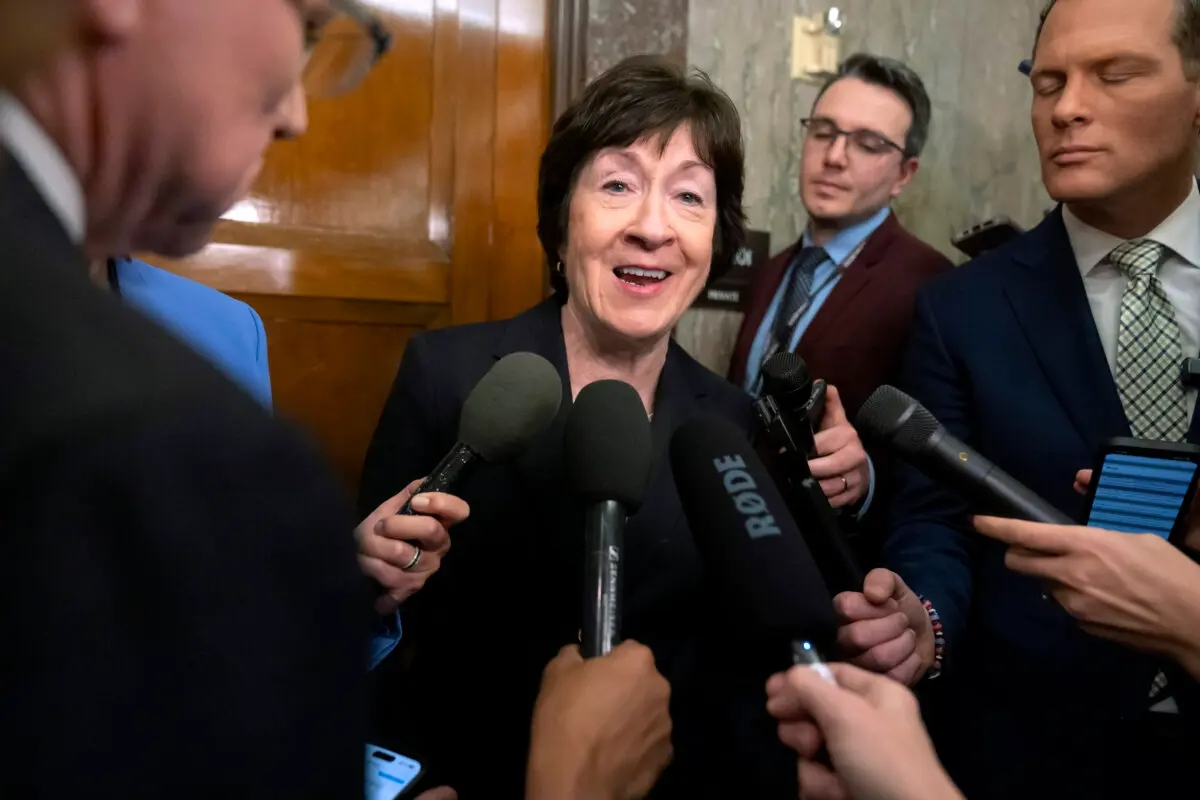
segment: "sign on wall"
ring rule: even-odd
[[[724,276],[709,285],[698,297],[693,307],[731,310],[742,310],[746,293],[754,270],[760,269],[770,259],[770,233],[765,231],[747,230],[745,244],[734,257],[734,265]]]

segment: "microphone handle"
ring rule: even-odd
[[[429,474],[413,493],[413,496],[427,492],[448,492],[464,482],[484,460],[465,443],[458,442]],[[410,499],[398,513],[404,515],[414,515]]]
[[[1075,521],[1026,487],[939,426],[929,441],[925,458],[944,465],[944,469],[935,468],[934,474],[943,476],[967,499],[984,511],[1034,522],[1062,525],[1075,525]]]
[[[849,545],[837,516],[816,479],[810,475],[793,484],[785,499],[788,506],[831,593],[836,594],[845,591],[861,591],[865,578],[865,573]]]
[[[627,517],[624,509],[618,501],[608,500],[591,505],[586,511],[585,524],[585,567],[583,620],[581,650],[585,659],[606,655],[620,640],[621,616],[621,585],[620,562],[623,549],[623,532]]]

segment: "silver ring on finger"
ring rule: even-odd
[[[420,561],[423,553],[422,549],[419,545],[411,544],[414,549],[414,554],[408,563],[402,567],[401,566],[402,571],[410,571],[416,568]]]
[[[849,484],[847,479],[845,475],[841,475],[840,477],[843,483],[843,492],[849,491]]]

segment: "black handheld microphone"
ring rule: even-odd
[[[855,426],[864,437],[885,445],[901,459],[957,492],[979,511],[1036,522],[1066,525],[1076,524],[1071,518],[1041,498],[948,432],[931,413],[913,398],[891,386],[885,385],[878,388],[866,401],[856,417]]]
[[[623,533],[627,519],[640,508],[649,478],[651,458],[651,434],[648,416],[638,393],[629,384],[616,380],[599,380],[584,387],[576,398],[567,421],[564,437],[564,454],[569,486],[585,511],[585,555],[583,601],[582,652],[585,659],[604,655],[620,642],[621,614],[621,561],[623,554]]]
[[[764,428],[781,447],[795,454],[799,461],[790,468],[808,474],[807,459],[815,456],[814,429],[819,426],[823,414],[826,388],[825,380],[811,380],[804,358],[795,353],[785,351],[772,355],[762,367],[762,392],[755,404],[755,409]]]
[[[554,367],[541,356],[526,352],[516,352],[501,358],[481,379],[466,398],[460,415],[458,441],[414,492],[414,496],[424,492],[448,492],[460,486],[483,463],[501,463],[519,457],[550,424],[558,413],[562,397],[562,381]],[[413,515],[410,499],[399,513]]]
[[[739,639],[739,658],[771,672],[793,663],[814,663],[814,656],[835,651],[837,624],[831,596],[805,541],[778,490],[748,440],[736,426],[721,417],[700,418],[678,428],[670,443],[671,466],[688,523],[707,572],[731,621],[725,634]]]
[[[826,386],[824,380],[811,380],[804,359],[796,353],[780,352],[772,356],[763,366],[763,394],[754,405],[767,440],[774,450],[765,456],[784,480],[783,487],[790,511],[799,524],[827,583],[836,592],[861,589],[864,573],[847,540],[847,534],[816,479],[811,474],[808,459],[816,456],[814,431],[819,425],[824,412]]]

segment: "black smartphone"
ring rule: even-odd
[[[1186,534],[1188,512],[1200,472],[1200,447],[1186,443],[1181,444],[1125,438],[1110,440],[1102,449],[1094,469],[1088,492],[1088,526],[1130,533],[1153,533],[1178,545]]]

